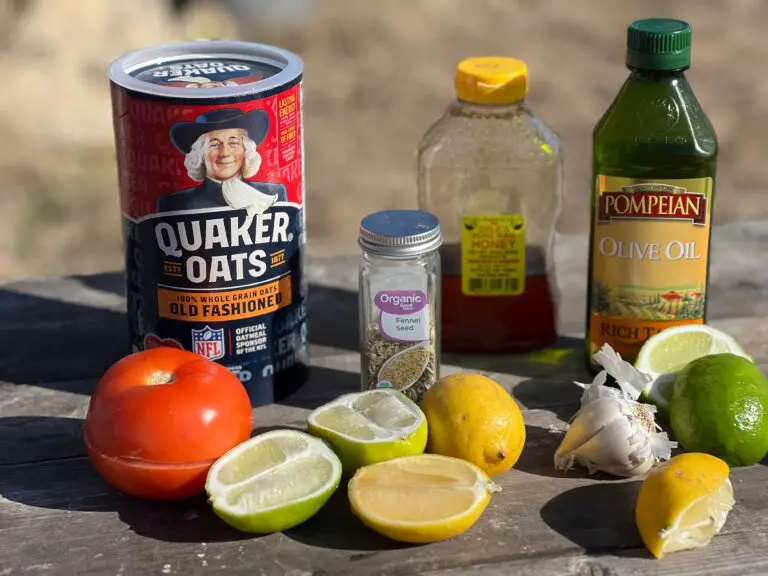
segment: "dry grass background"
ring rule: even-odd
[[[688,77],[718,131],[721,149],[716,220],[768,218],[768,198],[765,193],[764,126],[768,126],[768,42],[763,34],[768,20],[768,3],[763,0],[351,0],[242,0],[189,2],[183,13],[175,12],[167,0],[1,0],[0,5],[0,71],[6,85],[0,93],[0,278],[90,272],[121,268],[121,244],[108,87],[104,72],[109,62],[125,50],[181,38],[234,37],[276,44],[300,53],[305,61],[305,113],[310,253],[355,253],[356,224],[368,210],[415,206],[414,154],[419,138],[451,98],[453,67],[462,57],[478,55],[512,55],[528,61],[531,78],[529,102],[533,109],[561,134],[566,156],[565,202],[558,228],[563,233],[584,233],[588,224],[589,173],[591,130],[627,75],[622,62],[626,25],[637,17],[666,16],[686,18],[694,28],[693,67]]]

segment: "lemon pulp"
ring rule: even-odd
[[[705,546],[724,526],[727,516],[734,504],[733,488],[729,479],[729,469],[726,463],[711,455],[700,453],[686,453],[675,457],[649,473],[642,485],[637,500],[635,514],[637,527],[648,550],[657,558],[661,558],[666,554],[677,551]]]
[[[480,468],[466,461],[444,456],[423,454],[394,459],[360,469],[349,483],[348,492],[353,512],[370,528],[392,539],[405,542],[420,543],[439,541],[461,534],[475,523],[487,506],[493,492],[500,490]]]

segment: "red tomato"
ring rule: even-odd
[[[129,355],[115,363],[100,379],[91,399],[85,423],[85,442],[88,454],[98,472],[111,484],[125,493],[148,499],[179,499],[202,493],[207,472],[213,462],[230,449],[249,438],[253,426],[250,401],[243,386],[236,376],[224,367],[191,352],[169,347],[159,347]]]

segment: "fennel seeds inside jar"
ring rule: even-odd
[[[362,251],[360,266],[360,309],[361,389],[396,388],[420,405],[426,391],[439,379],[440,258],[438,250],[443,241],[438,220],[433,214],[419,210],[385,210],[368,215],[361,221],[359,241]]]

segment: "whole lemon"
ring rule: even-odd
[[[514,399],[499,385],[488,377],[472,373],[459,373],[444,377],[428,390],[423,400],[422,409],[427,418],[428,430],[427,452],[464,459],[479,467],[490,476],[495,476],[508,470],[519,460],[525,441],[526,434],[523,416]]]

